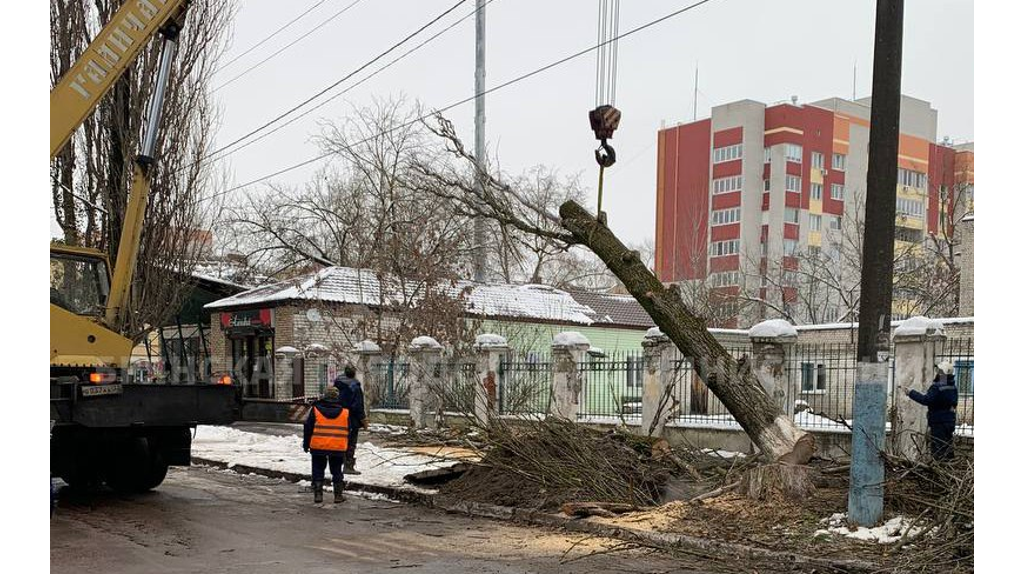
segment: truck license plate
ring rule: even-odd
[[[81,387],[83,397],[100,396],[109,395],[122,394],[123,390],[121,384],[109,384],[110,385],[87,386]]]

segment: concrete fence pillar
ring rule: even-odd
[[[486,425],[495,413],[497,403],[499,379],[498,371],[502,355],[508,351],[507,341],[504,337],[493,334],[483,334],[476,337],[474,347],[476,354],[476,373],[474,389],[474,415],[480,424]]]
[[[356,371],[356,377],[362,384],[366,409],[368,409],[373,405],[379,406],[381,397],[384,391],[376,381],[371,382],[370,376],[380,363],[383,355],[381,347],[371,340],[363,340],[355,345],[352,351],[354,358],[354,367]]]
[[[553,368],[552,391],[550,411],[551,415],[575,421],[579,410],[579,400],[582,389],[582,373],[580,367],[590,347],[588,339],[579,332],[572,331],[559,333],[555,336],[551,347]]]
[[[409,347],[409,414],[413,428],[436,428],[439,402],[438,389],[441,377],[443,348],[434,338],[424,336],[414,338]]]
[[[790,323],[782,319],[774,319],[765,321],[753,326],[748,333],[752,346],[753,370],[758,380],[784,413],[792,420],[794,414],[795,390],[789,381],[786,368],[787,360],[797,339],[797,331]]]
[[[891,429],[888,440],[888,449],[891,454],[913,460],[924,460],[930,453],[927,435],[927,408],[906,397],[906,392],[912,389],[925,394],[933,379],[935,372],[936,356],[942,353],[946,338],[941,322],[922,317],[913,317],[904,321],[893,332],[895,372],[890,388],[892,398],[889,410]]]
[[[641,431],[649,436],[660,437],[664,434],[664,429],[669,419],[677,413],[680,406],[675,391],[680,381],[675,380],[672,365],[675,347],[669,338],[663,334],[659,328],[655,327],[648,330],[642,342],[644,366],[642,400]]]

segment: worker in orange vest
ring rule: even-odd
[[[329,464],[332,478],[334,493],[334,503],[343,502],[344,478],[342,469],[348,447],[349,423],[349,410],[340,403],[338,389],[332,386],[327,388],[322,398],[315,403],[311,409],[304,426],[303,451],[312,454],[312,480],[315,503],[321,503],[323,499],[323,490],[325,475],[325,467]]]

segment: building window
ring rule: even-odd
[[[805,362],[801,362],[801,392],[807,392],[824,391],[826,388],[827,378],[825,365],[823,363]]]
[[[924,206],[923,201],[903,198],[897,198],[897,206],[896,204],[897,215],[918,218],[923,218]]]
[[[786,175],[785,186],[786,191],[791,191],[800,192],[802,188],[802,181],[800,176]]]
[[[836,230],[840,230],[842,225],[842,219],[840,216],[836,216],[829,219],[829,224],[830,229]]]
[[[922,230],[914,229],[900,226],[896,226],[895,231],[895,240],[900,241],[916,243],[920,242],[922,239]]]
[[[730,240],[726,241],[712,242],[710,251],[712,257],[724,256],[737,254],[739,251],[739,240]]]
[[[740,218],[740,208],[733,208],[721,210],[716,210],[712,212],[712,226],[724,225],[738,222]]]
[[[812,167],[820,170],[824,169],[824,154],[817,152],[812,152],[811,155],[812,163]]]
[[[832,157],[832,167],[834,170],[845,171],[846,165],[846,155],[844,154],[834,153]]]
[[[809,225],[811,231],[820,231],[822,227],[822,216],[813,214],[809,218]]]
[[[770,190],[770,179],[765,179],[764,182],[764,186],[763,188],[765,192],[771,191]]]
[[[841,184],[837,184],[833,183],[831,186],[830,198],[834,200],[844,200],[844,186]]]
[[[771,161],[772,152],[770,147],[765,147],[764,150],[764,163],[769,164]]]
[[[907,187],[922,189],[927,189],[927,177],[924,173],[902,168],[898,168],[898,184]]]
[[[963,395],[974,395],[973,372],[974,369],[973,360],[956,360],[954,363],[954,379],[958,388],[958,392]]]
[[[710,275],[710,281],[711,287],[722,287],[735,286],[739,285],[739,271],[727,271],[725,272],[714,273]]]
[[[791,239],[784,239],[784,247],[783,251],[785,256],[793,256],[797,253],[799,245],[797,240]]]
[[[713,152],[713,163],[719,163],[743,158],[742,157],[742,144],[737,144],[719,148],[715,148]]]
[[[713,194],[716,195],[735,191],[739,191],[742,187],[742,176],[730,176],[713,180]]]
[[[797,163],[802,163],[802,146],[795,144],[785,144],[785,155],[786,161]]]
[[[822,200],[823,188],[822,184],[811,183],[810,186],[810,191],[811,199],[816,200]]]
[[[784,211],[784,222],[789,223],[795,224],[799,223],[799,209],[790,207],[786,207]]]

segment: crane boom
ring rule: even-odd
[[[135,60],[141,50],[159,29],[172,19],[178,19],[183,13],[189,0],[130,0],[125,2],[68,71],[50,92],[51,159],[57,155],[73,134],[115,82]]]

